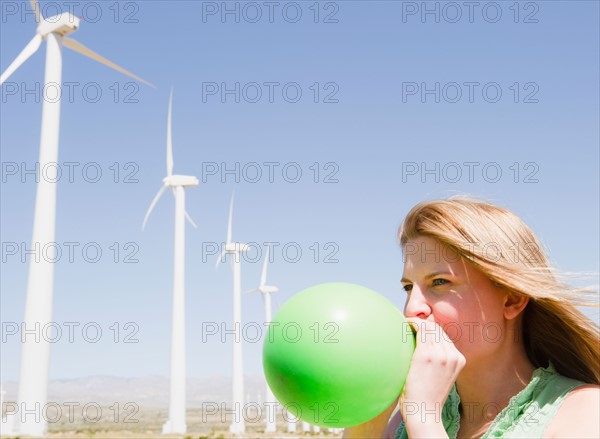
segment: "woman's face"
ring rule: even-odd
[[[452,340],[457,348],[471,364],[479,358],[493,355],[506,334],[506,328],[503,310],[506,296],[485,276],[449,248],[438,241],[426,236],[420,236],[408,242],[404,248],[404,270],[402,284],[407,293],[407,299],[404,310],[405,316],[435,322],[441,326],[448,338]]]

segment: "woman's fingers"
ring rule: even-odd
[[[460,371],[465,364],[465,359],[455,346],[451,338],[446,334],[441,326],[437,323],[417,318],[407,318],[407,320],[415,332],[417,347],[415,354],[418,354],[421,359],[429,363],[435,363],[440,364],[456,371]]]
[[[416,340],[416,348],[412,359],[403,394],[402,399],[414,403],[423,404],[428,407],[440,408],[443,404],[459,373],[465,364],[465,358],[456,348],[450,338],[437,323],[416,318],[406,318],[415,332]]]

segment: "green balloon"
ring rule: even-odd
[[[263,366],[267,381],[274,395],[287,411],[294,416],[312,424],[323,427],[343,428],[361,424],[381,414],[402,391],[415,347],[414,335],[399,309],[387,299],[366,287],[348,283],[326,283],[306,289],[295,295],[282,306],[274,317],[263,346]]]

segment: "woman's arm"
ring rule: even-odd
[[[399,399],[396,399],[384,412],[371,420],[363,424],[345,429],[343,436],[344,439],[383,439],[390,417],[397,405]]]

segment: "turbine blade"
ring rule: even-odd
[[[249,289],[251,290],[247,290],[242,293],[243,294],[249,294],[260,291],[257,289]]]
[[[225,251],[224,247],[216,261],[215,268],[216,269],[218,270],[219,267],[221,262],[222,262]]]
[[[195,229],[197,226],[187,211],[186,209],[185,212],[185,217]],[[171,187],[172,193],[174,197],[175,199],[176,197],[176,192],[175,187]]]
[[[229,216],[228,221],[228,225],[227,238],[226,243],[228,244],[232,243],[232,216],[234,197],[234,196],[233,192],[231,198],[230,203]]]
[[[189,223],[195,228],[197,228],[197,226],[196,224],[191,217],[187,211],[186,209],[185,214],[186,219],[190,222]]]
[[[6,81],[11,75],[13,73],[29,58],[38,50],[40,46],[42,41],[42,37],[38,34],[36,34],[20,53],[17,57],[2,74],[0,77],[0,85]]]
[[[269,258],[269,247],[267,247],[267,250],[263,264],[262,274],[261,275],[260,286],[263,287],[266,285],[267,269],[268,262]]]
[[[64,37],[62,41],[63,45],[90,58],[103,64],[128,76],[153,88],[157,88],[154,85],[124,69],[98,54],[85,46],[81,43],[75,40],[70,38]]]
[[[144,230],[145,226],[150,215],[155,206],[167,187],[163,185],[156,195],[152,201],[150,206],[145,216],[142,227],[142,230]]]
[[[167,176],[171,176],[173,172],[173,168],[174,164],[173,162],[172,139],[172,102],[173,90],[171,87],[171,91],[169,99],[168,115],[167,128],[167,151],[166,160],[167,172]]]
[[[40,14],[39,5],[37,0],[29,0],[31,6],[35,14],[35,18],[37,23],[40,23],[41,18]]]

